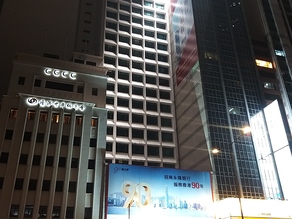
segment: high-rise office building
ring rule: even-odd
[[[285,177],[287,171],[287,167],[291,164],[291,93],[291,37],[291,21],[290,17],[291,5],[290,1],[245,1],[244,4],[247,14],[247,22],[250,29],[256,61],[257,67],[261,82],[261,86],[264,96],[265,103],[268,105],[261,115],[259,114],[253,120],[253,124],[256,119],[257,134],[253,136],[256,143],[256,151],[258,155],[261,174],[266,198],[291,200],[292,193],[288,185],[290,180]],[[267,166],[262,168],[264,162]],[[270,183],[274,180],[278,181],[275,183]],[[264,132],[268,129],[268,134]],[[262,127],[261,131],[258,127]]]
[[[170,60],[171,50],[170,46],[169,23],[169,17],[168,10],[170,5],[169,1],[146,1],[141,0],[123,1],[115,1],[107,0],[105,17],[104,64],[109,69],[108,74],[109,76],[107,94],[107,107],[109,111],[108,115],[107,146],[106,158],[108,162],[123,163],[138,165],[142,165],[166,167],[178,167],[177,159],[175,129],[174,98],[173,93]]]
[[[193,2],[194,26],[189,35],[187,42],[192,41],[197,43],[187,50],[186,45],[178,63],[173,62],[174,68],[177,126],[178,144],[181,164],[183,168],[195,168],[196,162],[210,162],[210,168],[213,172],[214,185],[216,198],[220,199],[228,197],[240,196],[248,198],[264,198],[263,191],[252,140],[249,136],[241,136],[241,128],[249,124],[251,117],[262,110],[262,101],[256,69],[249,35],[240,1],[221,1],[197,0]],[[210,153],[213,148],[219,148],[221,152],[215,155]],[[203,154],[201,160],[191,161],[195,155]],[[185,7],[185,1],[178,1],[182,5],[177,7]],[[236,180],[236,174],[239,175],[240,180]],[[187,69],[182,67],[191,64]],[[241,183],[240,187],[236,183]],[[238,191],[239,187],[243,191]],[[175,45],[177,49],[177,41]]]

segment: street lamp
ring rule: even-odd
[[[240,135],[233,140],[232,141],[229,145],[231,148],[231,157],[232,159],[235,176],[237,191],[238,198],[240,209],[241,218],[244,219],[244,218],[241,199],[243,198],[243,192],[242,185],[240,177],[239,167],[237,158],[236,153],[235,142],[242,136]],[[249,126],[245,126],[247,127],[242,128],[242,134],[246,135],[250,133],[251,132],[251,128]],[[213,154],[217,154],[220,153],[220,150],[215,148],[212,151]]]
[[[234,169],[236,181],[237,190],[238,194],[238,198],[240,207],[240,210],[241,218],[244,219],[244,217],[243,212],[241,199],[243,198],[243,192],[242,185],[240,177],[239,167],[237,158],[236,153],[235,142],[239,139],[240,135],[236,137],[236,139],[231,142],[230,145],[232,149],[232,151],[231,155]],[[251,132],[251,128],[247,126],[242,129],[243,134],[246,135],[250,133]]]

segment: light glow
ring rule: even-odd
[[[243,134],[247,134],[251,133],[251,128],[249,126],[245,126],[247,127],[244,127],[242,131],[243,131]]]
[[[64,78],[68,78],[72,80],[76,80],[76,75],[78,75],[74,72],[71,72],[63,70],[56,69],[46,68],[45,67],[44,72],[45,74],[49,76],[60,77]]]
[[[212,153],[215,154],[221,153],[220,152],[220,150],[216,148],[214,148],[213,150],[212,148]]]
[[[272,69],[273,67],[272,63],[267,61],[256,59],[255,61],[257,66],[262,67],[268,68]]]
[[[36,106],[38,105],[41,107],[51,107],[51,106],[58,109],[58,108],[72,110],[70,109],[74,109],[77,111],[84,111],[86,107],[85,106],[84,104],[75,103],[73,102],[61,101],[55,100],[41,99],[34,97],[30,97],[26,99],[28,100],[27,101],[28,105],[32,106]]]

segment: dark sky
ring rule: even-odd
[[[9,84],[10,76],[12,69],[12,63],[16,52],[28,53],[29,54],[41,56],[45,53],[56,54],[60,56],[60,59],[69,60],[72,56],[74,50],[74,46],[76,34],[77,21],[79,5],[79,0],[27,0],[23,1],[15,0],[6,0],[3,5],[1,14],[0,15],[0,73],[1,77],[0,84],[0,97],[5,94]]]
[[[68,60],[74,50],[74,43],[76,35],[76,22],[78,14],[79,0],[24,0],[26,1],[12,0],[0,0],[0,9],[3,3],[2,10],[0,16],[0,73],[1,77],[0,84],[0,97],[5,93],[9,84],[10,74],[12,70],[12,61],[15,56],[15,52],[21,52],[43,56],[43,52],[54,54],[63,55],[66,40],[68,40],[67,51],[67,57],[59,57]],[[250,27],[250,31],[253,39],[264,39],[263,29],[259,22],[260,15],[257,9],[257,1],[253,0],[243,0],[242,2],[247,15],[247,21]]]

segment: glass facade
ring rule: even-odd
[[[234,154],[238,163],[238,167],[243,191],[244,198],[263,198],[264,196],[254,148],[251,137],[241,135],[241,128],[249,124],[250,117],[262,110],[260,91],[253,56],[251,51],[250,42],[244,19],[242,7],[240,1],[223,0],[214,1],[208,0],[195,0],[193,4],[194,16],[198,46],[200,69],[200,74],[202,86],[202,93],[204,101],[204,106],[200,112],[201,118],[205,117],[205,123],[202,128],[205,130],[206,142],[208,149],[219,148],[221,152],[216,155],[209,155],[212,162],[212,168],[216,183],[216,198],[236,197],[238,194],[232,156]],[[187,84],[193,83],[195,87],[199,85],[194,81],[188,82],[186,78],[183,83]]]
[[[290,2],[286,0],[281,0],[276,3],[270,4],[270,1],[266,0],[260,0],[260,6],[262,10],[262,19],[263,23],[267,26],[266,31],[267,39],[273,60],[275,64],[275,68],[277,73],[277,77],[279,81],[279,87],[281,92],[281,96],[283,100],[283,105],[286,112],[288,122],[291,134],[292,127],[291,114],[292,113],[291,106],[292,98],[291,94],[292,90],[291,81],[291,65],[292,65],[290,52],[291,48],[292,37],[291,28],[292,23],[291,16],[292,7]]]

